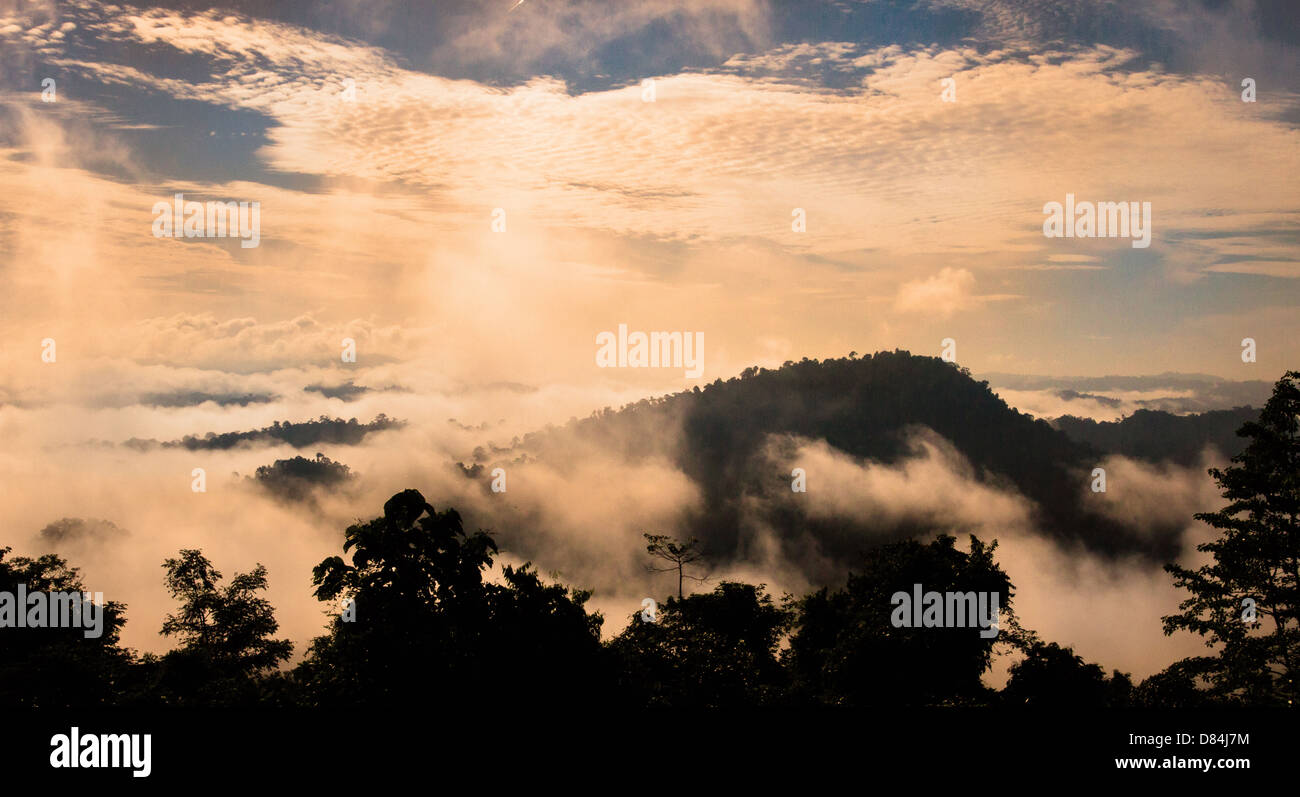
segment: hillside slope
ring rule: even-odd
[[[1034,503],[1038,531],[1061,542],[1109,554],[1135,553],[1164,561],[1178,552],[1178,528],[1133,529],[1087,510],[1090,470],[1100,462],[1101,453],[1042,421],[1016,411],[965,370],[936,358],[895,351],[860,357],[789,363],[778,369],[751,368],[735,378],[660,398],[650,399],[526,436],[510,449],[475,453],[480,464],[503,457],[560,461],[578,442],[632,462],[654,455],[667,457],[698,486],[705,508],[688,516],[674,533],[695,535],[719,552],[742,548],[746,523],[753,523],[756,505],[764,510],[763,524],[776,530],[786,546],[814,536],[825,555],[852,558],[867,541],[940,531],[960,534],[964,529],[891,524],[883,520],[812,519],[789,502],[765,500],[790,490],[790,470],[777,470],[762,454],[772,435],[820,440],[862,462],[896,463],[909,455],[909,438],[922,426],[947,439],[974,467],[978,481],[1017,491]],[[935,503],[953,499],[936,492]]]

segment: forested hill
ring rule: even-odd
[[[1115,453],[1152,462],[1169,461],[1191,466],[1199,462],[1202,450],[1210,444],[1226,457],[1234,456],[1243,450],[1246,441],[1236,434],[1245,422],[1258,420],[1259,410],[1248,407],[1238,407],[1230,410],[1216,410],[1198,414],[1181,416],[1162,411],[1141,409],[1118,421],[1101,422],[1067,415],[1054,420],[1052,424],[1075,440],[1107,453]]]
[[[1037,505],[1043,533],[1063,541],[1076,541],[1103,553],[1137,552],[1161,559],[1177,551],[1177,529],[1131,529],[1084,510],[1090,470],[1099,463],[1100,453],[1049,425],[1015,410],[963,369],[935,358],[899,351],[824,361],[805,360],[775,369],[750,368],[735,378],[661,398],[649,399],[527,436],[510,449],[475,452],[480,464],[525,456],[560,463],[574,442],[583,442],[630,461],[655,453],[669,457],[699,486],[706,509],[685,521],[682,531],[701,537],[709,547],[734,550],[756,506],[768,508],[763,523],[778,530],[791,545],[813,533],[825,552],[852,554],[868,536],[905,536],[932,530],[923,528],[860,528],[861,522],[813,520],[784,500],[768,502],[761,499],[790,491],[790,470],[778,471],[761,455],[770,435],[793,435],[822,441],[858,459],[893,463],[908,455],[907,436],[921,425],[946,438],[974,465],[981,479],[1013,486]],[[936,503],[952,498],[935,492]]]

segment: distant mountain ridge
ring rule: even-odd
[[[1158,410],[1176,414],[1199,413],[1250,406],[1261,407],[1272,394],[1273,382],[1266,380],[1232,380],[1205,374],[1166,372],[1161,374],[1137,376],[1112,375],[1097,377],[1065,377],[996,373],[981,373],[976,377],[987,381],[996,390],[1048,392],[1067,402],[1092,400],[1103,406],[1115,408],[1127,405],[1134,411],[1141,409]]]
[[[475,460],[480,464],[536,459],[560,464],[573,441],[595,446],[633,462],[652,455],[666,456],[699,487],[705,508],[685,519],[676,533],[697,536],[718,551],[739,548],[746,516],[761,499],[790,491],[790,474],[776,471],[760,454],[771,434],[821,440],[858,460],[895,463],[909,455],[909,434],[921,425],[949,440],[973,465],[981,482],[1012,486],[1036,505],[1036,519],[1043,532],[1056,540],[1111,554],[1137,554],[1166,561],[1178,553],[1180,527],[1135,529],[1087,510],[1089,474],[1103,456],[1099,448],[1012,408],[967,370],[938,359],[896,351],[858,357],[790,362],[778,369],[750,368],[737,377],[660,398],[649,399],[525,436],[508,449],[477,450]],[[938,529],[888,527],[882,523],[812,519],[783,502],[771,502],[763,523],[779,532],[783,545],[796,546],[812,533],[825,553],[852,557],[868,539],[916,534]]]
[[[1197,464],[1206,445],[1212,446],[1228,458],[1242,452],[1246,441],[1235,433],[1245,422],[1258,420],[1259,410],[1249,407],[1239,407],[1228,410],[1216,410],[1194,415],[1175,415],[1167,412],[1142,409],[1118,421],[1101,422],[1067,415],[1054,419],[1051,424],[1076,441],[1090,446],[1101,452],[1118,454],[1150,462],[1166,461],[1188,466]]]

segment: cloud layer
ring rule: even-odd
[[[81,2],[0,6],[0,434],[0,466],[15,545],[40,547],[39,530],[63,518],[107,519],[130,536],[99,551],[67,549],[94,585],[131,604],[127,643],[156,651],[164,600],[160,562],[181,547],[202,547],[226,573],[265,562],[284,629],[301,645],[322,623],[306,582],[311,566],[337,549],[342,529],[406,486],[500,534],[510,562],[528,559],[595,594],[613,625],[664,585],[644,572],[641,533],[676,527],[707,500],[673,463],[674,428],[638,430],[660,450],[636,460],[595,444],[509,465],[509,492],[496,495],[454,465],[511,451],[512,438],[592,412],[791,360],[900,348],[931,354],[952,337],[959,364],[985,374],[1007,402],[1043,418],[1068,413],[1109,420],[1145,407],[1185,412],[1249,402],[1300,355],[1293,322],[1300,297],[1296,37],[1267,2],[1219,10],[1165,3],[950,0],[819,4],[805,16],[763,0],[502,3],[340,2],[270,8],[261,15]],[[791,454],[815,467],[804,508],[824,526],[870,518],[895,532],[923,526],[999,537],[1026,622],[1089,657],[1145,675],[1183,652],[1182,643],[1154,644],[1153,619],[1174,606],[1165,577],[1136,562],[1102,562],[1042,541],[1023,495],[977,476],[944,439],[917,431],[908,458],[888,465],[855,460],[822,439],[784,438],[763,447],[764,464],[789,472]],[[368,420],[382,412],[408,425],[321,451],[358,474],[346,492],[320,491],[313,502],[279,502],[242,478],[273,461],[317,452],[259,440],[225,450],[131,450],[121,441],[239,432],[324,416]],[[848,568],[809,537],[798,551],[768,523],[795,495],[746,495],[742,523],[712,577],[743,577],[796,593]],[[1097,514],[1167,529],[1215,503],[1202,468],[1157,468],[1117,458],[1106,461],[1113,488]],[[1042,206],[1071,194],[1085,200],[1152,202],[1153,245],[1136,251],[1123,239],[1045,239]],[[154,238],[152,206],[180,192],[192,199],[260,202],[261,245],[247,250],[226,239]],[[704,334],[704,371],[597,368],[595,337],[620,326]],[[1213,375],[1208,382],[1099,377],[1173,370]],[[207,471],[209,492],[190,491],[193,468]],[[1241,102],[1245,77],[1258,81],[1257,102]],[[1245,337],[1258,341],[1257,362],[1242,361]]]

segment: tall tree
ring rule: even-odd
[[[694,538],[683,542],[667,535],[653,535],[646,533],[647,551],[652,557],[667,562],[667,566],[650,565],[646,568],[652,572],[667,572],[676,571],[678,575],[678,600],[683,598],[683,579],[703,580],[705,576],[697,576],[686,573],[686,566],[702,559],[704,555],[699,551],[700,543]]]
[[[588,614],[583,606],[591,593],[543,583],[529,567],[502,569],[502,584],[484,579],[498,548],[487,533],[466,534],[456,510],[435,511],[417,490],[405,490],[386,501],[382,517],[348,527],[343,548],[352,561],[334,555],[314,569],[315,595],[323,601],[343,600],[348,606],[333,616],[327,635],[317,638],[298,672],[311,705],[472,706],[509,701],[559,704],[601,699],[604,653],[599,642],[600,614]]]
[[[259,563],[250,573],[236,574],[225,587],[220,586],[223,576],[198,549],[183,549],[179,557],[164,560],[166,586],[170,594],[182,603],[179,611],[166,617],[161,632],[164,636],[176,636],[182,645],[162,658],[159,691],[166,702],[223,704],[254,701],[259,679],[291,656],[291,642],[272,638],[278,628],[271,603],[257,593],[268,589],[267,569]]]
[[[490,567],[498,546],[487,534],[465,535],[459,514],[453,510],[435,511],[417,490],[406,490],[386,500],[381,517],[346,528],[342,556],[330,556],[312,571],[317,599],[337,605],[327,634],[315,639],[297,672],[311,705],[396,705],[433,702],[466,667],[474,637],[489,615],[482,571]]]
[[[1197,546],[1199,551],[1212,555],[1212,562],[1194,570],[1171,564],[1164,568],[1174,576],[1175,584],[1192,594],[1180,604],[1180,613],[1162,618],[1166,635],[1180,629],[1202,635],[1218,655],[1186,659],[1184,670],[1204,679],[1213,697],[1252,704],[1296,704],[1300,685],[1295,682],[1300,658],[1300,390],[1300,372],[1288,371],[1277,383],[1257,422],[1246,422],[1237,433],[1251,441],[1228,468],[1209,470],[1229,503],[1217,512],[1198,513],[1195,517],[1221,532],[1217,539]]]

